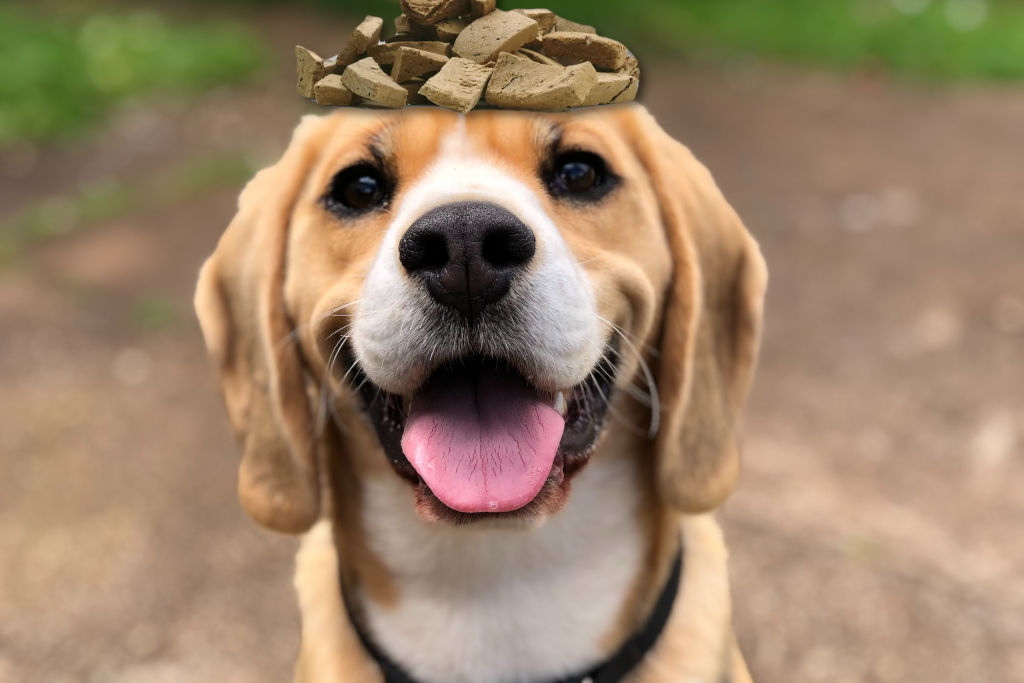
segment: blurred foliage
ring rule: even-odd
[[[237,186],[249,179],[257,170],[257,164],[246,155],[239,153],[223,153],[186,162],[151,175],[126,182],[109,180],[87,185],[71,193],[46,198],[25,207],[8,220],[0,221],[0,265],[12,263],[26,247],[54,238],[70,234],[96,223],[113,220],[139,212],[167,207],[219,188]]]
[[[770,57],[840,69],[881,67],[906,76],[936,79],[1024,79],[1024,2],[1017,0],[645,0],[641,2],[619,2],[588,0],[499,0],[500,8],[546,7],[572,20],[595,25],[602,34],[622,39],[642,57],[660,53],[719,58],[743,55]],[[397,0],[306,0],[307,4],[348,14],[376,13],[390,21],[399,11]],[[279,0],[256,0],[269,4]]]
[[[25,9],[0,4],[0,147],[17,139],[44,140],[75,133],[98,121],[119,99],[162,90],[185,94],[250,77],[268,62],[268,51],[256,36],[234,24],[185,25],[171,22],[150,11],[93,14],[75,19],[53,19]]]
[[[173,326],[177,319],[175,302],[157,294],[148,294],[138,297],[133,303],[132,312],[135,323],[143,330],[157,332]]]

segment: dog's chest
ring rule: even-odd
[[[612,636],[643,567],[645,550],[639,516],[635,466],[627,459],[597,460],[578,476],[568,507],[541,527],[527,530],[485,525],[455,528],[421,522],[409,505],[396,503],[409,495],[407,485],[392,477],[367,482],[363,510],[370,546],[390,572],[399,590],[394,605],[380,606],[358,595],[375,642],[419,680],[452,683],[545,680],[580,671],[605,659],[616,647]]]

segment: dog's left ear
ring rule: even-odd
[[[278,532],[301,533],[313,525],[319,516],[319,488],[313,427],[305,383],[306,369],[292,335],[293,326],[283,300],[287,245],[291,216],[318,148],[315,134],[321,120],[308,116],[295,132],[291,144],[280,161],[257,174],[241,194],[238,212],[202,269],[195,297],[195,305],[209,353],[217,365],[230,421],[244,452],[239,471],[238,494],[244,509],[257,522]]]
[[[665,502],[686,513],[706,512],[719,506],[734,490],[740,466],[734,425],[751,383],[760,343],[763,302],[767,278],[766,269],[760,250],[705,168],[688,149],[665,133],[648,113],[636,107],[630,126],[633,142],[657,196],[673,262],[673,278],[666,293],[656,375],[661,405],[661,424],[656,439],[658,490]]]

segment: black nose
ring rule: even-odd
[[[411,276],[424,282],[431,296],[440,303],[454,308],[471,321],[475,320],[485,307],[496,302],[506,295],[515,275],[529,263],[535,252],[535,238],[531,230],[510,212],[496,204],[477,202],[462,202],[440,206],[430,211],[414,222],[399,243],[399,255],[402,265]]]

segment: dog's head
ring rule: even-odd
[[[218,363],[231,422],[244,447],[239,486],[243,506],[256,520],[275,529],[298,532],[313,524],[320,510],[318,464],[331,457],[352,459],[351,473],[406,478],[420,513],[434,518],[553,512],[566,502],[569,478],[587,462],[606,429],[609,408],[635,400],[651,403],[650,445],[634,455],[650,459],[662,502],[685,512],[712,510],[731,493],[739,468],[733,427],[750,380],[758,348],[765,270],[759,250],[702,165],[637,105],[569,115],[481,112],[465,117],[431,108],[389,114],[348,111],[302,121],[281,161],[257,175],[242,194],[238,213],[202,271],[195,303],[209,350]]]

